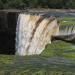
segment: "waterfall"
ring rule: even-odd
[[[67,26],[64,25],[62,26],[60,26],[59,29],[59,34],[58,35],[54,35],[54,37],[57,37],[64,40],[69,41],[74,41],[75,37],[75,25],[65,25]]]
[[[57,20],[55,18],[51,17],[46,17],[39,15],[24,14],[19,14],[17,23],[16,32],[16,55],[23,55],[21,56],[27,55],[31,55],[40,54],[44,49],[46,44],[51,43],[51,38],[53,35],[57,35],[59,31],[59,26],[57,24]]]

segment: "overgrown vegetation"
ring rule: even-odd
[[[0,0],[0,9],[7,9],[11,8],[9,9],[13,8],[20,9],[33,8],[66,8],[70,9],[71,8],[75,8],[75,1],[73,0]]]

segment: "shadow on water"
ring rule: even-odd
[[[0,13],[0,54],[14,54],[15,52],[15,40],[16,34],[15,36],[16,29],[17,15],[16,13],[10,13],[12,12],[8,13]]]
[[[7,32],[1,32],[0,35],[0,54],[14,54],[15,50],[15,39],[14,38],[15,36],[16,35],[10,32],[6,31]]]

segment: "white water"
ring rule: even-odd
[[[31,55],[40,54],[44,49],[46,44],[51,43],[51,37],[54,35],[58,34],[59,28],[59,26],[57,24],[57,20],[51,17],[48,18],[38,15],[22,14],[19,14],[17,25],[16,32],[16,55],[23,55],[21,56],[27,55]]]

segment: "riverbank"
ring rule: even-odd
[[[71,60],[64,58],[58,57],[54,57],[48,58],[36,56],[25,57],[13,56],[4,55],[0,55],[0,60],[1,58],[0,63],[0,75],[75,75],[75,60],[71,59]]]

